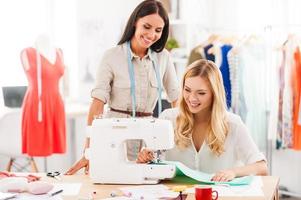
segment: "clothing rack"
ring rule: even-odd
[[[301,24],[289,24],[284,26],[274,25],[267,25],[260,28],[242,28],[243,29],[232,27],[202,27],[202,29],[210,33],[210,32],[214,33],[215,32],[223,32],[223,31],[235,34],[238,33],[245,33],[250,34],[250,30],[253,34],[265,34],[263,35],[270,34],[272,35],[274,30],[280,29],[285,30],[286,30],[284,34],[287,34],[293,30],[298,30],[300,30],[300,33],[301,33]],[[266,142],[266,153],[269,171],[272,175],[273,163],[273,157],[274,141],[273,139],[269,139],[268,132],[269,125],[270,110],[266,110],[266,125],[267,123],[266,130],[267,135]],[[294,197],[301,198],[301,194],[284,190],[284,189],[280,188],[279,190],[279,194],[288,195],[292,197]],[[296,33],[298,34],[299,32],[299,31]]]
[[[250,27],[246,27],[228,26],[213,26],[215,27],[203,25],[200,24],[199,25],[201,28],[203,30],[210,33],[221,32],[227,32],[235,34],[239,33],[244,34],[249,34],[251,33],[256,34],[265,33],[266,30],[268,26]],[[194,24],[194,25],[198,25],[198,24]]]
[[[267,33],[273,34],[273,30],[277,29],[286,30],[286,34],[291,31],[290,28],[293,29],[299,29],[301,33],[301,24],[292,24],[282,25],[276,24],[278,25],[268,25],[264,27],[264,32]],[[267,159],[269,170],[269,171],[272,175],[273,157],[273,142],[276,142],[274,141],[269,139],[268,134],[267,135],[267,143],[266,147]],[[301,198],[301,194],[293,192],[290,192],[283,189],[279,188],[279,194],[287,195],[293,197]],[[267,126],[268,124],[270,115],[270,111],[266,111],[266,120]],[[268,133],[268,126],[267,127],[266,133]]]
[[[263,35],[269,34],[271,35],[270,39],[273,35],[273,31],[280,29],[285,30],[284,34],[287,34],[293,30],[298,30],[297,34],[298,34],[300,29],[300,34],[301,32],[301,24],[296,24],[278,25],[274,25],[270,24],[272,25],[266,25],[262,27],[252,28],[243,27],[241,28],[232,26],[224,27],[212,27],[200,25],[202,27],[201,29],[209,33],[217,33],[225,31],[225,33],[234,34],[238,33],[247,34],[265,34]],[[269,171],[272,175],[273,163],[273,157],[274,141],[273,139],[269,139],[268,132],[270,112],[268,109],[266,112],[266,121],[267,127],[266,125],[267,130],[266,131],[267,135],[266,142],[266,153]],[[301,198],[301,194],[293,192],[282,190],[284,189],[279,189],[279,194],[288,195],[292,197],[294,197]]]

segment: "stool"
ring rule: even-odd
[[[21,108],[9,108],[5,107],[0,110],[0,148],[0,154],[10,157],[10,159],[7,165],[6,170],[10,172],[13,169],[18,172],[26,170],[29,166],[31,172],[38,172],[38,169],[33,157],[29,157],[21,153],[21,147],[22,144],[21,139]],[[22,160],[23,158],[23,162],[17,162],[17,160]]]

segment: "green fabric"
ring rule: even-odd
[[[220,185],[218,184],[225,184],[233,186],[246,185],[250,184],[253,178],[252,176],[247,176],[233,179],[232,181],[226,182],[219,182],[211,181],[211,179],[214,175],[215,174],[210,174],[195,170],[189,168],[182,163],[177,161],[163,161],[160,163],[174,165],[176,166],[176,175],[174,179],[171,179],[176,182],[196,184],[200,183]]]

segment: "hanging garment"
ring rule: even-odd
[[[282,54],[283,58],[279,68],[279,98],[278,115],[277,131],[276,142],[276,149],[280,149],[283,145],[283,125],[282,127],[283,121],[283,117],[282,113],[283,105],[283,99],[284,81],[284,70],[285,66],[286,54],[284,50],[283,49]]]
[[[222,74],[223,80],[226,96],[227,108],[229,109],[231,106],[231,86],[229,70],[229,65],[227,57],[228,52],[231,50],[232,46],[230,45],[223,45],[221,48],[222,58],[222,62],[220,68],[220,70]]]
[[[244,92],[243,87],[243,83],[242,76],[243,78],[244,65],[242,57],[243,51],[242,51],[238,49],[234,52],[232,48],[228,53],[227,57],[228,59],[230,76],[231,88],[231,110],[235,113],[239,115],[243,121],[244,122],[245,122],[247,113],[247,109],[246,105]]]
[[[299,108],[298,120],[298,124],[301,125],[301,99],[300,97]],[[301,76],[301,74],[298,75]]]
[[[37,51],[33,48],[28,48],[24,50],[27,55],[29,65],[29,69],[25,71],[28,81],[28,88],[24,98],[22,109],[22,152],[32,156],[48,156],[54,153],[65,153],[66,149],[66,140],[65,117],[64,103],[59,92],[59,80],[62,76],[64,72],[64,67],[61,50],[56,50],[56,60],[54,64],[50,63],[45,57],[37,53]],[[41,106],[41,110],[39,111],[38,101],[38,87],[41,87],[41,93],[40,98]],[[38,64],[37,60],[40,60],[40,79],[41,84],[38,84]],[[41,113],[41,119],[39,116],[39,112]]]
[[[266,79],[267,91],[266,95],[267,103],[267,107],[268,111],[267,115],[268,119],[267,126],[267,138],[269,142],[272,141],[271,145],[267,145],[267,147],[268,152],[271,148],[275,148],[276,146],[277,135],[278,123],[279,114],[278,109],[279,111],[279,107],[280,93],[279,95],[280,86],[279,82],[280,82],[279,76],[280,64],[283,59],[282,51],[278,50],[280,49],[275,49],[275,47],[274,42],[269,39],[268,40],[265,36],[266,46],[267,44],[266,53],[266,66],[268,70],[267,71]]]
[[[292,79],[292,75],[294,63],[294,55],[296,48],[296,42],[294,39],[290,38],[285,43],[283,48],[285,52],[286,57],[285,58],[285,62],[283,74],[284,81],[283,90],[283,95],[282,100],[283,100],[281,113],[282,117],[282,124],[280,124],[282,131],[282,144],[281,148],[292,148],[293,146],[293,102]]]
[[[261,41],[257,41],[259,42],[244,45],[241,50],[243,54],[242,57],[242,62],[244,63],[242,80],[243,82],[243,90],[244,92],[247,111],[245,124],[249,129],[253,139],[261,151],[266,151],[267,129],[267,111],[268,109],[266,95],[267,88],[266,83],[267,69],[266,62],[266,53],[265,55],[266,44]]]
[[[208,45],[204,47],[204,51],[205,57],[207,60],[211,60],[211,61],[215,62],[215,55],[211,53],[209,53],[209,49],[213,48],[213,44],[208,44]]]
[[[301,150],[301,126],[298,122],[299,112],[300,107],[301,87],[301,56],[299,48],[297,48],[294,54],[294,57],[295,63],[293,66],[292,72],[293,90],[293,149],[297,150]]]

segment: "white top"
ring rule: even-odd
[[[48,60],[51,64],[55,64],[56,58],[56,48],[54,47],[50,38],[47,34],[41,34],[39,35],[38,35],[34,43],[34,47],[38,53]],[[22,51],[21,54],[21,58],[23,65],[24,69],[27,71],[30,67],[26,51]],[[41,58],[37,56],[37,59],[40,59]],[[37,60],[37,64],[39,61]]]
[[[255,144],[250,135],[246,127],[241,120],[239,116],[229,112],[228,114],[229,126],[229,133],[226,139],[224,146],[225,152],[220,155],[219,157],[214,154],[206,143],[205,140],[198,153],[193,144],[184,150],[181,150],[176,147],[166,152],[166,160],[177,161],[181,162],[190,168],[195,170],[199,170],[203,172],[210,173],[214,173],[220,170],[229,169],[235,167],[253,163],[258,162],[256,161],[266,160],[265,156],[260,152],[258,148]],[[176,118],[179,112],[177,108],[168,109],[163,112],[159,118],[168,119],[172,121],[175,128]]]

